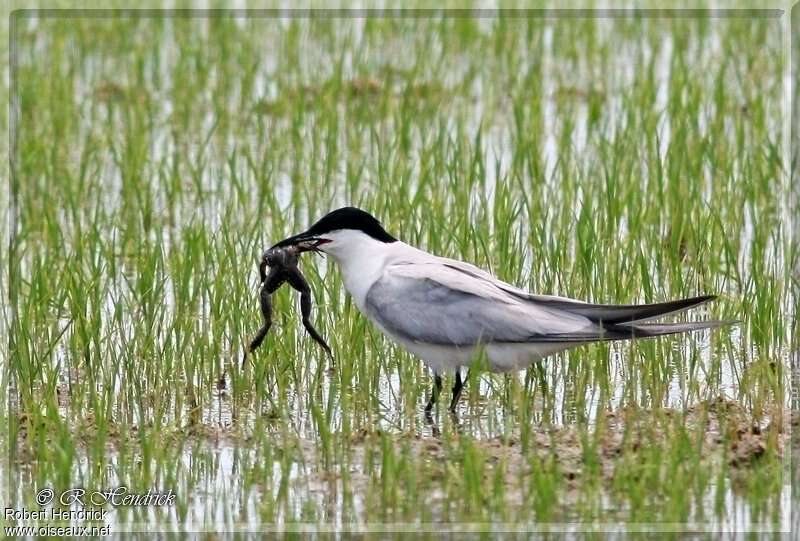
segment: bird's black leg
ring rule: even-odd
[[[429,413],[431,412],[441,391],[442,387],[442,380],[440,374],[434,374],[434,385],[432,389],[430,398],[426,406],[425,411]]]
[[[455,378],[455,382],[452,389],[452,399],[449,408],[450,412],[455,413],[458,402],[464,385],[460,375],[460,370],[456,370]]]

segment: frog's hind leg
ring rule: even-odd
[[[306,290],[306,291],[301,292],[301,306],[302,322],[305,328],[315,341],[316,341],[324,348],[328,355],[332,357],[332,353],[330,348],[326,342],[313,326],[310,321],[311,303],[311,296],[310,291]]]
[[[262,315],[264,323],[248,346],[242,361],[242,369],[244,369],[247,361],[248,355],[260,346],[266,337],[272,325],[272,316],[271,289],[266,282],[260,291],[260,303]]]
[[[300,293],[301,297],[301,308],[302,322],[306,330],[317,343],[324,348],[328,355],[332,357],[332,353],[330,348],[326,342],[313,326],[310,320],[311,308],[312,307],[311,292],[307,282],[303,276],[298,271],[289,277],[290,285]]]

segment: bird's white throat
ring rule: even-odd
[[[400,251],[407,246],[399,241],[392,243],[386,243],[376,240],[360,231],[352,230],[340,230],[323,235],[332,242],[323,245],[322,249],[334,259],[339,266],[345,288],[349,292],[359,309],[363,312],[365,299],[370,287],[382,274],[385,266],[390,259]]]

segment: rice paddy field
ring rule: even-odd
[[[800,210],[790,194],[787,16],[768,11],[720,14],[421,12],[408,16],[350,13],[109,13],[17,11],[11,18],[11,187],[8,206],[4,324],[9,358],[3,376],[4,507],[32,510],[62,508],[58,495],[76,487],[98,492],[122,486],[130,493],[173,492],[172,505],[114,505],[106,499],[82,503],[105,514],[88,521],[72,517],[56,524],[106,526],[116,532],[311,531],[419,532],[433,538],[448,530],[485,536],[504,531],[788,531],[791,522],[791,361],[797,345],[798,246],[790,223]],[[355,308],[332,261],[307,253],[300,264],[313,289],[315,325],[334,350],[331,362],[301,328],[297,295],[286,287],[274,295],[276,324],[248,370],[238,369],[245,346],[260,325],[257,264],[262,250],[345,204],[363,207],[403,241],[444,256],[467,260],[528,291],[613,303],[651,302],[714,293],[720,298],[682,318],[739,320],[733,327],[657,339],[581,346],[509,375],[472,369],[456,418],[441,405],[430,424],[422,413],[433,377],[420,361],[386,339]],[[3,517],[4,526],[55,522]]]

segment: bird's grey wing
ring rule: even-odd
[[[446,266],[471,277],[489,282],[502,291],[517,298],[533,302],[540,306],[583,316],[595,322],[606,324],[623,324],[643,321],[682,311],[709,301],[717,297],[713,295],[707,295],[658,303],[632,305],[596,304],[558,296],[532,294],[500,280],[494,277],[485,271],[468,263],[442,258],[442,263]]]
[[[382,277],[372,285],[366,296],[365,308],[378,324],[393,335],[417,342],[443,345],[470,346],[482,343],[562,342],[570,341],[579,342],[601,338],[605,331],[585,317],[544,307],[516,298],[483,279],[472,277],[437,262],[396,263],[387,267]]]
[[[622,325],[641,322],[685,310],[704,303],[717,297],[713,295],[707,295],[658,303],[634,305],[591,304],[559,297],[528,295],[531,300],[544,307],[549,307],[582,315],[597,323]]]

